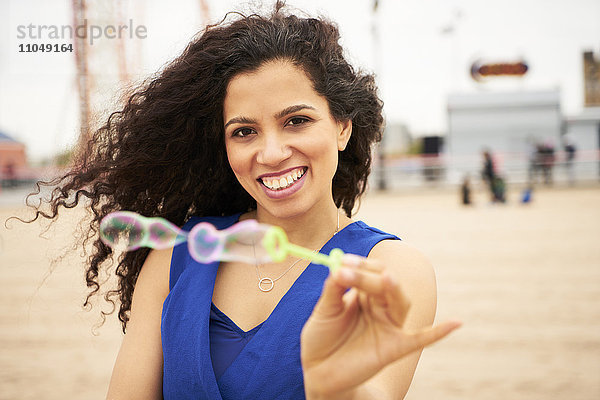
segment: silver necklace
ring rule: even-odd
[[[295,261],[278,277],[274,279],[265,276],[261,278],[259,270],[259,266],[258,263],[255,263],[256,274],[258,279],[258,286],[259,290],[263,292],[267,292],[271,291],[274,287],[275,282],[282,278],[284,276],[300,261],[305,258],[300,258]],[[337,224],[336,229],[332,237],[339,232],[339,209],[337,212]],[[319,250],[313,250],[314,253]]]

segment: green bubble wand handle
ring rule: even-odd
[[[280,262],[284,260],[288,254],[294,255],[328,267],[333,272],[340,267],[344,252],[338,248],[332,249],[328,255],[311,251],[301,246],[296,245],[289,242],[284,230],[277,226],[272,226],[266,232],[262,240],[262,244],[268,253],[275,262]]]

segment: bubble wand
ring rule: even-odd
[[[280,227],[276,226],[270,226],[262,240],[262,244],[275,262],[280,262],[284,260],[289,253],[298,257],[308,259],[312,262],[329,267],[332,272],[336,270],[341,264],[341,260],[344,253],[341,249],[337,248],[332,249],[328,255],[321,253],[315,252],[303,247],[289,242],[284,230]]]
[[[117,211],[109,214],[102,219],[100,226],[100,238],[109,247],[124,251],[132,251],[142,247],[161,249],[172,247],[187,241],[190,254],[199,263],[208,263],[216,261],[237,261],[249,263],[282,262],[289,254],[329,267],[334,272],[341,264],[341,259],[344,253],[339,249],[333,249],[329,254],[317,253],[303,247],[290,243],[284,230],[279,227],[259,223],[255,220],[247,220],[239,222],[224,230],[218,230],[208,222],[197,223],[188,233],[165,219],[159,217],[149,218],[133,212],[125,211]]]

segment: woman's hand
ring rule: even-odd
[[[457,322],[447,322],[436,326],[413,331],[406,329],[404,325],[411,304],[396,281],[379,261],[351,255],[344,255],[344,266],[326,279],[321,297],[303,330],[301,338],[301,354],[307,398],[348,398],[366,388],[358,387],[386,366],[403,357],[439,340],[461,325]]]

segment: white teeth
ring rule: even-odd
[[[303,176],[305,172],[303,168],[293,170],[289,175],[276,179],[262,178],[262,181],[265,186],[272,190],[276,190],[285,188],[289,186],[299,179]]]

